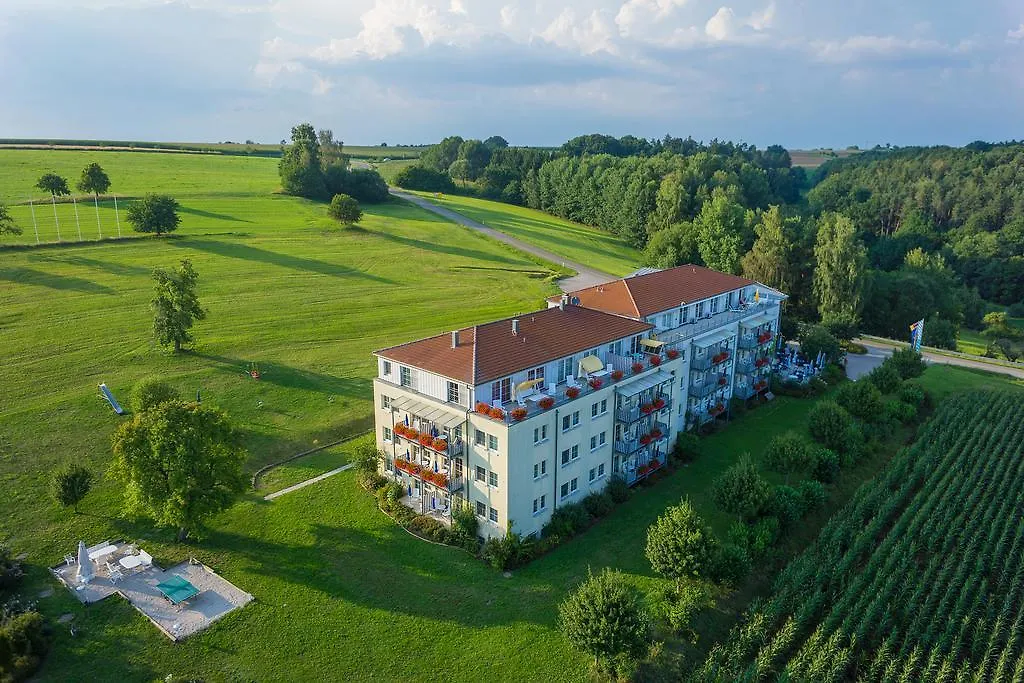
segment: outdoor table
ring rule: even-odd
[[[525,399],[527,400],[537,402],[546,398],[549,398],[549,396],[545,394],[540,392],[536,392]]]
[[[120,559],[119,564],[126,569],[132,569],[138,567],[144,563],[141,557],[137,555],[130,555]]]
[[[113,545],[107,545],[89,553],[88,555],[90,560],[96,561],[117,551],[117,546]]]
[[[174,605],[178,605],[187,600],[198,595],[199,591],[196,587],[187,580],[180,576],[174,575],[169,578],[165,581],[157,584],[156,588]]]

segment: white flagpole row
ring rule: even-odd
[[[81,224],[80,226],[79,214],[77,208],[77,202],[74,196],[72,198],[76,219],[76,223],[78,231],[78,235],[79,241],[82,241]]]
[[[34,206],[32,201],[30,197],[29,201],[30,209],[33,221],[34,230],[36,239],[37,246],[40,242],[39,238],[38,227],[34,210]]]
[[[96,214],[97,224],[99,239],[102,240],[102,229],[100,221],[100,218],[98,210],[98,198],[96,194],[94,194],[94,205]]]

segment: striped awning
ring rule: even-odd
[[[604,366],[599,357],[595,356],[586,356],[581,359],[579,363],[580,368],[587,374],[599,372],[605,369]]]
[[[665,342],[659,340],[646,338],[640,340],[640,345],[649,348],[657,350],[664,346]]]
[[[451,428],[462,424],[466,419],[464,415],[455,415],[448,411],[419,402],[407,397],[399,397],[391,401],[392,408],[399,410],[442,427]]]

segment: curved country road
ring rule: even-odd
[[[544,249],[532,245],[482,224],[447,208],[435,204],[417,196],[392,187],[388,190],[395,196],[411,202],[422,208],[468,228],[478,231],[490,237],[548,261],[576,271],[576,275],[559,280],[558,284],[564,292],[569,292],[617,279],[615,276],[582,264],[572,261]]]
[[[932,353],[926,350],[922,350],[922,356],[927,362],[954,365],[962,367],[982,370],[988,372],[1008,375],[1024,380],[1024,369],[976,361],[969,359]],[[882,360],[890,355],[895,348],[906,348],[900,346],[879,341],[859,338],[856,342],[868,348],[869,353],[865,356],[858,357],[864,361],[853,355],[848,356],[848,373],[850,373],[849,363],[853,362],[864,365],[864,369],[859,369],[854,373],[858,376],[868,372],[876,365],[881,364]]]

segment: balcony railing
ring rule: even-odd
[[[399,458],[394,461],[394,466],[397,471],[417,478],[440,489],[453,493],[462,489],[464,485],[464,477],[453,477],[442,471],[436,472],[432,469],[420,465],[414,462]]]
[[[396,425],[395,438],[399,443],[403,440],[411,445],[417,445],[436,453],[452,458],[462,456],[464,452],[464,443],[461,439],[453,441],[450,441],[443,437],[432,437],[428,440],[424,439],[419,435],[415,438],[408,436],[408,432],[404,433],[397,431],[399,425]]]
[[[691,321],[678,327],[658,335],[659,340],[671,344],[694,337],[752,315],[761,312],[778,307],[778,302],[770,302],[766,300],[756,303],[751,303],[739,309],[725,311],[699,320]]]
[[[705,371],[711,368],[712,362],[712,355],[706,354],[699,357],[693,357],[690,364],[691,371]]]
[[[733,392],[733,396],[742,400],[750,399],[755,393],[751,385],[747,384],[735,386]]]
[[[704,398],[712,394],[719,388],[716,382],[702,382],[704,383],[690,385],[689,396],[697,398]]]
[[[753,359],[746,358],[736,361],[736,371],[741,374],[751,374],[755,368]]]
[[[737,348],[745,350],[751,350],[756,348],[759,346],[756,335],[744,335],[739,338],[737,342]]]
[[[638,405],[628,406],[616,409],[615,415],[617,421],[624,423],[631,423],[656,414],[666,409],[671,409],[671,396],[665,393],[659,393],[654,396],[650,402],[643,402]]]

